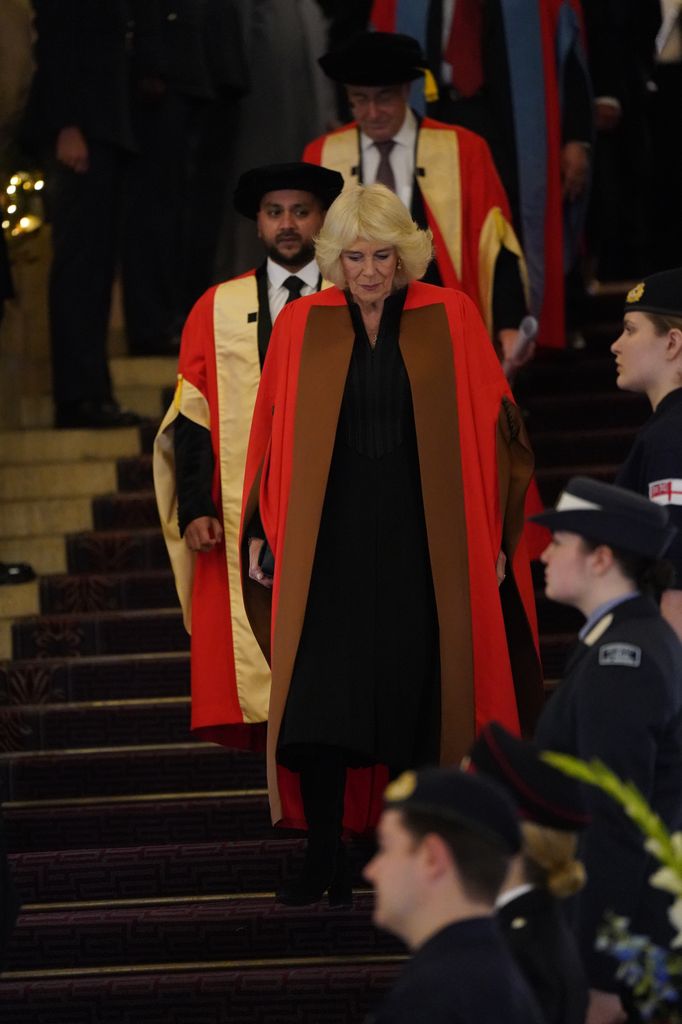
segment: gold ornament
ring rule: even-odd
[[[637,303],[642,297],[645,290],[645,284],[642,282],[635,286],[627,293],[626,302],[629,303]]]
[[[417,777],[415,771],[405,771],[388,785],[385,790],[384,797],[387,802],[397,802],[402,801],[410,797],[415,791],[417,784]]]

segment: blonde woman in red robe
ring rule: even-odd
[[[363,832],[377,823],[386,776],[425,764],[457,762],[470,746],[478,727],[495,717],[515,732],[531,728],[542,698],[531,582],[522,531],[524,495],[534,465],[523,425],[475,305],[461,292],[418,283],[431,257],[431,234],[418,228],[399,199],[383,185],[349,187],[331,206],[315,247],[320,270],[337,287],[288,304],[275,325],[256,403],[247,460],[242,528],[242,570],[246,611],[272,669],[267,748],[269,790],[273,822],[308,829],[309,841],[301,877],[278,892],[280,901],[291,904],[315,903],[328,890],[330,904],[350,901],[342,832]]]

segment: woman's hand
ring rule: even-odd
[[[506,574],[506,570],[507,558],[504,552],[500,550],[496,564],[496,571],[498,584],[498,588],[501,585],[505,578]]]
[[[208,552],[222,542],[223,532],[220,522],[215,518],[207,516],[195,518],[187,527],[183,536],[190,551],[195,552]]]
[[[259,565],[259,558],[263,547],[265,543],[265,539],[253,537],[249,539],[249,578],[259,583],[266,588],[272,588],[273,582],[273,578],[265,573]]]

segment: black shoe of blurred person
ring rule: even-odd
[[[58,403],[56,407],[55,422],[55,427],[59,429],[76,429],[80,428],[95,429],[103,429],[136,426],[142,422],[142,417],[132,411],[121,409],[115,401],[99,401],[86,399],[78,401]]]
[[[5,585],[19,584],[29,582],[36,578],[36,574],[32,567],[26,563],[8,563],[0,562],[0,586]]]

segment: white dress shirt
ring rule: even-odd
[[[682,61],[682,29],[680,25],[682,17],[682,3],[678,0],[660,0],[661,6],[662,23],[656,39],[657,62],[663,64],[672,63],[676,64]]]
[[[526,883],[501,892],[498,896],[495,902],[495,909],[498,910],[502,908],[506,905],[536,888],[533,884]]]
[[[393,137],[394,145],[389,157],[389,161],[394,174],[397,194],[409,211],[411,207],[415,165],[415,152],[417,137],[417,122],[412,110],[408,107],[403,125]],[[376,145],[368,136],[361,132],[360,138],[362,169],[362,180],[365,185],[375,183],[380,159],[380,153]]]
[[[317,263],[314,259],[301,269],[295,272],[276,263],[268,256],[267,263],[268,297],[271,320],[274,326],[275,319],[286,303],[290,293],[283,283],[289,276],[296,276],[304,282],[304,286],[301,291],[301,296],[309,295],[317,291],[320,273]]]

